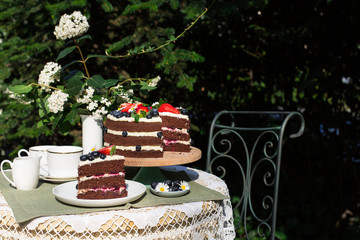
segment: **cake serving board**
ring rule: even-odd
[[[126,157],[125,160],[125,166],[134,167],[155,167],[166,166],[179,165],[191,163],[196,161],[200,159],[201,157],[201,150],[195,147],[191,147],[190,152],[175,152],[165,151],[162,158],[140,158]]]
[[[125,166],[130,167],[140,167],[140,170],[132,180],[143,183],[149,188],[152,181],[162,181],[167,180],[161,171],[159,167],[164,166],[168,166],[181,165],[191,163],[196,161],[200,159],[202,155],[201,150],[195,147],[191,147],[190,152],[175,152],[165,151],[162,158],[135,158],[125,157]]]

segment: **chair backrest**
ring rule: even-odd
[[[230,193],[232,198],[234,213],[234,220],[235,226],[241,233],[242,238],[250,239],[254,236],[267,239],[274,239],[275,237],[278,197],[278,192],[282,149],[284,141],[288,137],[293,138],[301,136],[304,132],[305,122],[303,116],[297,112],[292,112],[236,111],[221,111],[215,116],[211,125],[207,152],[206,167],[207,171],[224,179],[229,187]],[[293,134],[288,133],[296,128]]]

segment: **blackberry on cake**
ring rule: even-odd
[[[112,145],[89,153],[81,156],[78,170],[77,199],[108,199],[126,197],[127,193],[125,179],[124,156],[113,154],[115,151],[115,146]]]
[[[181,108],[180,110],[167,103],[162,103],[158,109],[159,114],[162,120],[162,129],[161,127],[163,138],[162,142],[164,151],[185,152],[190,152],[190,145],[191,141],[189,133],[190,125],[190,121],[188,115],[188,110]]]
[[[162,134],[160,134],[162,125],[162,121],[157,111],[140,103],[125,103],[120,105],[119,109],[108,114],[104,124],[108,131],[104,135],[104,141],[106,146],[112,144],[116,145],[116,154],[125,156],[126,157],[151,158],[163,157]]]

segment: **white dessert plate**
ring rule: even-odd
[[[75,196],[77,196],[77,188],[76,190],[77,181],[67,182],[54,187],[52,191],[56,198],[60,201],[71,205],[83,207],[108,207],[122,205],[127,203],[132,202],[140,198],[144,194],[146,190],[146,186],[141,183],[134,181],[129,180],[125,180],[128,192],[128,196],[123,198],[107,199],[79,199]]]
[[[155,195],[162,197],[179,197],[187,194],[188,192],[189,194],[190,188],[185,190],[173,191],[163,192],[157,191],[151,187],[150,186],[150,191]]]

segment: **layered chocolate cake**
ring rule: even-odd
[[[162,128],[162,121],[157,110],[158,109],[151,109],[142,105],[141,103],[135,104],[126,103],[121,105],[119,110],[114,111],[107,115],[104,125],[104,146],[111,145],[111,144],[116,145],[116,154],[125,156],[126,157],[150,158],[163,157],[162,137],[161,126]]]
[[[187,152],[190,152],[190,145],[191,141],[189,133],[190,125],[190,121],[188,115],[188,111],[185,109],[178,109],[167,103],[165,103],[160,106],[158,110],[160,116],[162,120],[163,148],[164,151]]]
[[[91,152],[91,153],[81,156],[78,171],[77,199],[108,199],[126,197],[127,195],[127,191],[125,181],[124,158],[123,156],[110,154],[111,148],[115,151],[114,146],[110,146],[99,150]]]

